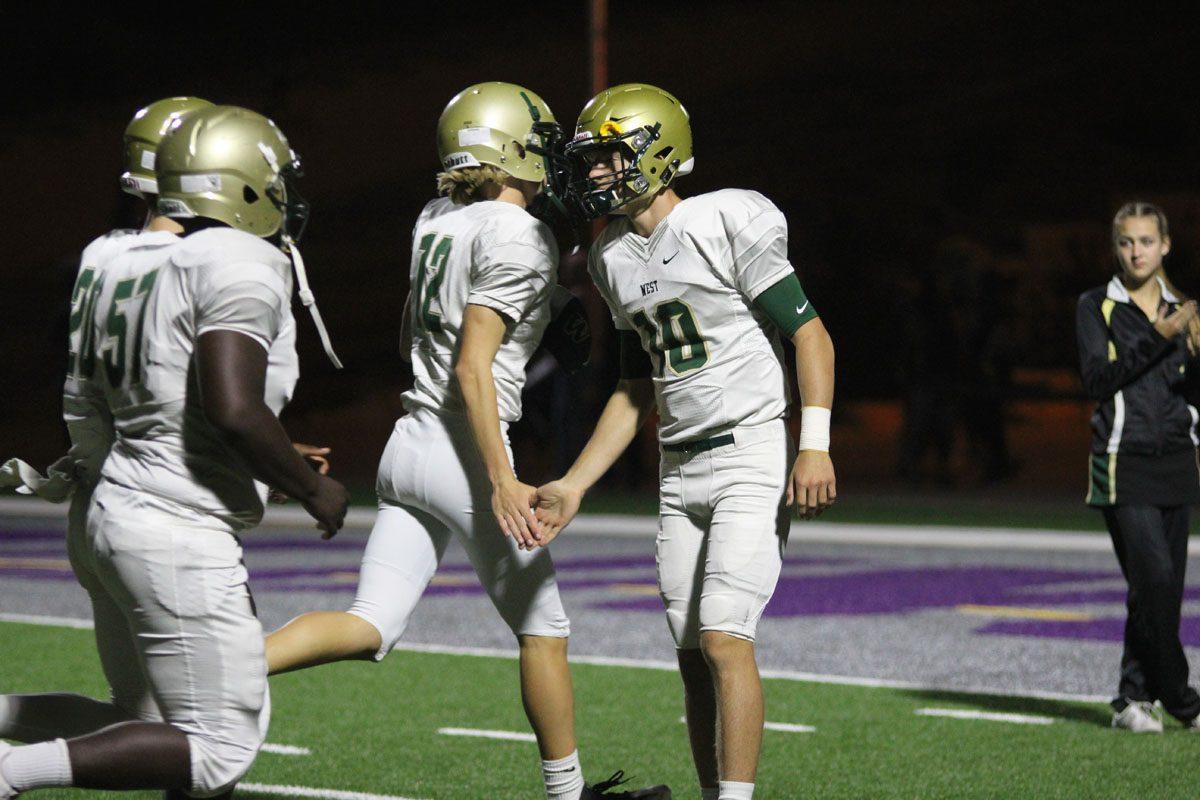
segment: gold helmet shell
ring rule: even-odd
[[[612,87],[595,96],[584,108],[579,117],[574,137],[566,147],[568,156],[582,159],[583,179],[577,189],[592,216],[602,216],[639,197],[655,195],[668,186],[679,176],[690,173],[694,165],[692,137],[689,114],[676,97],[660,88],[641,83],[630,83]],[[625,167],[599,185],[586,176],[588,158],[615,147],[623,148]]]
[[[437,128],[438,156],[445,171],[490,164],[521,180],[541,183],[546,176],[544,159],[529,150],[529,145],[539,145],[542,138],[531,130],[536,122],[551,123],[555,121],[550,108],[537,94],[519,85],[503,82],[486,82],[467,87],[452,98],[440,117]]]
[[[155,174],[155,154],[157,146],[170,127],[185,114],[203,108],[212,107],[212,102],[196,97],[180,96],[159,100],[138,110],[125,129],[124,138],[124,156],[125,170],[119,180],[124,191],[140,197],[157,194],[157,186]]]
[[[295,192],[292,179],[299,176],[299,159],[273,121],[255,112],[235,106],[214,106],[185,115],[163,138],[157,150],[156,171],[159,190],[158,213],[178,219],[201,217],[222,222],[233,228],[265,238],[281,232],[297,240],[307,214],[307,207]]]

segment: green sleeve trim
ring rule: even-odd
[[[805,295],[797,276],[793,273],[780,280],[761,293],[754,301],[780,331],[789,338],[806,323],[819,316]]]
[[[620,378],[625,379],[637,379],[650,378],[652,374],[652,364],[648,353],[643,349],[640,337],[637,332],[617,329],[620,361]]]

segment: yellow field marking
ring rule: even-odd
[[[335,583],[357,583],[359,576],[359,572],[343,571],[330,573],[327,577],[328,580]]]
[[[659,596],[659,591],[656,585],[640,583],[618,583],[609,585],[611,589],[619,593],[643,596]]]
[[[478,578],[473,574],[464,574],[462,575],[448,574],[446,575],[435,575],[431,581],[432,585],[457,586],[474,585],[478,583]]]
[[[974,605],[969,604],[956,606],[956,610],[965,614],[996,617],[1029,619],[1055,621],[1090,621],[1095,618],[1089,613],[1054,609],[1002,606]]]

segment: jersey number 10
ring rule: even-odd
[[[671,299],[658,304],[653,311],[654,318],[658,323],[657,327],[644,312],[639,311],[632,316],[632,322],[647,333],[660,377],[664,376],[665,364],[669,363],[673,372],[678,376],[698,369],[707,363],[709,356],[705,342],[690,306],[678,299]]]

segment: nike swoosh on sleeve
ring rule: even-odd
[[[796,308],[796,312],[798,315],[803,313],[805,309],[807,309],[809,305],[810,301],[806,301],[804,305]]]

